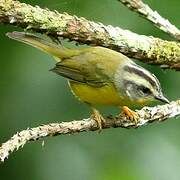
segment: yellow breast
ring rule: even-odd
[[[112,105],[119,106],[123,104],[120,95],[112,84],[109,84],[105,86],[101,87],[93,87],[83,83],[78,83],[73,81],[69,81],[69,84],[74,95],[78,97],[80,100],[88,103],[94,105]]]

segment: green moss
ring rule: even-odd
[[[156,59],[156,62],[160,64],[171,64],[176,63],[174,64],[180,63],[180,44],[179,44],[175,42],[163,41],[157,38],[156,38],[154,43],[151,47],[147,54],[149,59]]]
[[[3,11],[8,11],[11,7],[13,3],[13,1],[11,0],[2,0],[0,3],[0,9],[5,10]]]

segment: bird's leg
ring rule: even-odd
[[[122,113],[121,114],[125,115],[128,119],[134,123],[135,123],[136,126],[137,124],[139,119],[139,115],[137,113],[126,106],[123,106],[122,109]]]
[[[102,130],[102,126],[105,122],[105,120],[103,116],[102,116],[98,110],[93,107],[92,108],[92,113],[91,118],[93,118],[95,120],[100,131]]]

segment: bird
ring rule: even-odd
[[[97,127],[101,130],[104,123],[105,123],[105,119],[101,113],[97,110],[96,105],[102,105],[113,106],[122,108],[122,112],[128,119],[137,124],[139,117],[137,113],[131,109],[134,105],[142,107],[156,100],[166,103],[170,102],[163,94],[160,83],[156,76],[144,68],[140,66],[126,56],[119,52],[117,52],[108,48],[97,46],[82,48],[68,48],[34,34],[25,32],[10,32],[6,34],[9,38],[25,43],[41,50],[53,56],[56,61],[55,67],[50,70],[67,79],[70,88],[75,97],[76,97],[81,101],[87,104],[91,107],[92,111],[91,117],[97,122]]]

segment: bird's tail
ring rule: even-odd
[[[78,54],[78,50],[74,49],[68,49],[64,47],[58,45],[52,42],[50,42],[47,40],[37,36],[33,34],[22,32],[10,32],[6,34],[9,38],[25,43],[37,48],[45,52],[54,56],[57,61],[60,61],[65,58],[68,58],[74,55]]]

